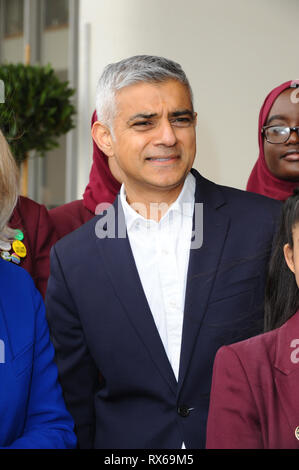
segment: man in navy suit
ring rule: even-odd
[[[196,114],[193,109],[192,92],[185,74],[179,65],[165,58],[149,56],[136,56],[106,67],[99,81],[97,92],[97,121],[93,126],[93,137],[99,147],[120,170],[123,184],[114,205],[57,243],[51,252],[51,271],[47,295],[47,313],[66,402],[75,422],[80,448],[204,448],[213,359],[219,347],[262,332],[265,276],[280,203],[261,196],[214,184],[192,169],[196,151]]]

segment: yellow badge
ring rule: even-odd
[[[12,244],[13,249],[14,251],[18,256],[22,258],[26,257],[27,253],[26,247],[25,246],[23,242],[19,240],[15,240]]]
[[[298,440],[299,440],[299,426],[297,426],[295,430],[295,435]]]

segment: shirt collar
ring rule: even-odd
[[[178,197],[174,202],[169,208],[162,218],[159,223],[169,216],[170,212],[178,212],[184,216],[193,217],[195,194],[195,190],[196,184],[195,177],[189,172],[186,178],[182,189]],[[132,227],[138,220],[143,223],[154,225],[158,225],[154,220],[146,219],[135,211],[128,203],[126,199],[125,187],[123,183],[120,190],[120,198],[125,217],[127,228],[129,231]]]

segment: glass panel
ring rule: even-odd
[[[48,28],[60,26],[68,24],[69,17],[68,0],[45,0],[45,28]]]
[[[4,27],[4,33],[6,37],[8,36],[23,35],[23,26],[24,4],[24,0],[5,0],[4,7],[5,16]]]
[[[31,182],[31,190],[29,196],[36,201],[45,205],[49,208],[55,207],[65,203],[65,192],[66,170],[66,152],[67,138],[65,134],[59,137],[59,147],[56,148],[46,153],[45,157],[40,157],[33,154],[30,163],[29,171],[32,175]],[[56,72],[57,76],[63,81],[67,80],[67,70]]]
[[[67,138],[65,134],[59,138],[59,147],[46,154],[44,165],[44,176],[42,200],[43,204],[50,208],[65,204],[66,166]]]

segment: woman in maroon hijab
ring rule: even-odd
[[[283,201],[288,198],[299,184],[299,84],[299,80],[285,82],[270,92],[266,98],[260,111],[259,120],[258,136],[259,146],[259,157],[252,171],[247,184],[247,190],[253,192]]]
[[[116,196],[119,191],[121,184],[116,178],[117,173],[117,169],[109,167],[108,159],[97,146],[93,140],[93,161],[88,184],[83,195],[83,199],[77,200],[71,202],[50,210],[49,213],[54,224],[57,235],[59,239],[81,226],[97,214],[97,206],[101,203],[113,203]],[[98,119],[95,110],[92,117],[92,125]]]

